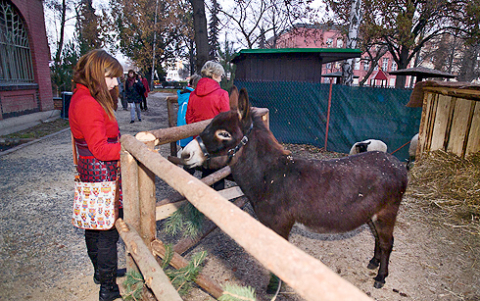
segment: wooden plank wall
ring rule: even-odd
[[[437,150],[442,150],[453,153],[461,157],[465,157],[480,151],[480,101],[472,100],[439,94],[434,92],[429,91],[425,93],[419,135],[419,145],[417,151],[417,156],[425,152]]]

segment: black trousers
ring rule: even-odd
[[[117,244],[119,237],[118,231],[114,228],[107,230],[85,230],[85,240],[87,248],[87,252],[92,262],[96,273],[100,275],[107,274],[112,275],[116,275],[118,265]],[[123,215],[123,210],[119,208],[119,214],[121,218]]]
[[[147,100],[145,96],[143,94],[142,97],[142,101],[140,103],[140,109],[145,111],[145,110],[149,109],[147,107]]]

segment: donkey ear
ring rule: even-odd
[[[236,111],[238,108],[238,103],[239,93],[238,88],[234,85],[233,85],[230,90],[229,95],[229,100],[230,108],[231,110]]]
[[[250,119],[250,112],[251,112],[248,94],[246,89],[242,88],[239,93],[238,102],[238,110],[242,121],[247,121],[249,117]]]

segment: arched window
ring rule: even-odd
[[[34,75],[30,49],[28,39],[28,34],[21,17],[13,6],[10,1],[4,0],[0,0],[0,84],[29,83],[34,82]]]

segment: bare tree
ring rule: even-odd
[[[379,60],[383,57],[388,50],[386,46],[376,45],[374,46],[368,47],[366,53],[368,54],[368,58],[366,58],[362,59],[363,62],[368,63],[369,67],[369,68],[363,78],[359,83],[359,86],[363,86],[378,65]]]
[[[480,44],[472,45],[471,43],[470,45],[466,45],[465,50],[461,59],[460,70],[457,79],[460,81],[472,82],[471,81],[480,77],[480,65],[479,67],[480,61],[479,62],[480,54]]]
[[[261,39],[265,39],[265,36],[271,36],[270,43],[267,47],[275,47],[276,39],[287,29],[293,27],[294,22],[299,21],[306,17],[310,11],[309,1],[295,0],[288,1],[280,0],[235,0],[233,7],[225,8],[221,11],[226,18],[224,22],[227,22],[237,36],[238,42],[251,50],[255,45],[259,44]]]
[[[67,20],[67,14],[70,10],[70,3],[65,0],[61,0],[59,3],[58,0],[44,0],[44,6],[46,10],[51,10],[55,16],[56,15],[59,14],[60,16],[59,30],[58,39],[56,42],[55,57],[54,62],[56,66],[61,63],[63,49],[65,41],[65,28]]]
[[[428,41],[444,33],[453,30],[460,30],[466,34],[468,30],[461,21],[467,18],[466,8],[469,2],[479,2],[479,0],[448,0],[430,1],[420,0],[400,1],[378,0],[362,0],[362,8],[364,12],[361,28],[361,35],[362,39],[383,41],[396,62],[399,69],[404,69]],[[351,1],[343,0],[326,0],[328,7],[334,11],[340,24],[348,24],[348,19]],[[397,76],[396,87],[405,87],[405,76]],[[468,28],[474,29],[479,27],[472,22]],[[474,12],[471,17],[477,18]],[[477,10],[473,4],[472,10]]]

